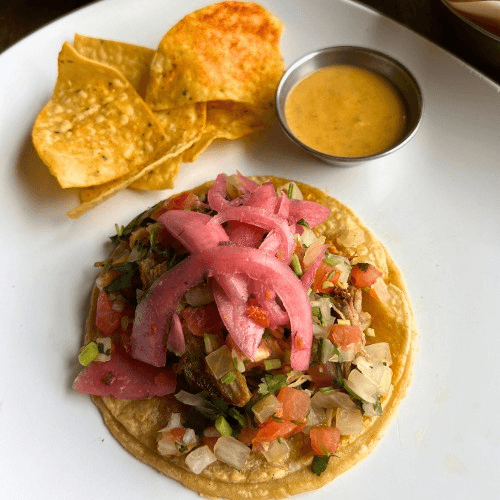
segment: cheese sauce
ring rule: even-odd
[[[322,68],[309,75],[295,85],[292,89],[285,104],[285,115],[289,127],[299,140],[315,150],[335,156],[348,157],[366,156],[381,152],[393,146],[402,135],[405,125],[405,107],[399,94],[389,81],[372,71],[353,66],[339,65]]]

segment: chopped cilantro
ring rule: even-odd
[[[373,408],[375,412],[382,414],[382,408],[380,398],[381,397],[377,395],[377,399],[375,403],[373,404]]]
[[[318,456],[314,456],[313,461],[311,467],[312,472],[319,476],[326,470],[329,460],[330,456],[328,455],[316,455]]]
[[[265,396],[270,394],[274,394],[277,390],[286,385],[287,376],[283,374],[279,374],[275,375],[271,374],[267,374],[261,379],[262,383],[258,387],[258,393],[263,396]]]
[[[242,427],[246,427],[247,423],[244,417],[236,408],[232,407],[233,408],[230,408],[228,413],[230,417],[234,418],[241,426]]]
[[[119,271],[121,274],[107,286],[103,288],[107,292],[117,292],[123,290],[132,286],[132,282],[138,268],[136,263],[132,262],[124,262],[108,266],[109,269]]]

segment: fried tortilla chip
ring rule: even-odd
[[[270,117],[274,108],[271,105],[266,108],[254,108],[242,103],[230,101],[212,101],[207,104],[207,112],[206,125],[199,140],[183,153],[183,158],[185,162],[195,162],[199,157],[215,139],[226,139],[235,140],[257,131],[267,128],[272,122],[272,117]]]
[[[144,96],[149,77],[149,69],[155,50],[121,42],[88,37],[76,34],[74,40],[75,49],[83,56],[114,67],[123,74],[140,95]],[[153,113],[164,130],[170,142],[189,145],[200,138],[205,127],[206,115],[206,103],[193,103],[183,106]],[[150,172],[141,179],[133,183],[129,188],[146,190],[169,189],[174,186],[174,181],[179,171],[182,159],[169,158],[156,167],[154,172]],[[83,198],[88,201],[88,193],[84,193]]]
[[[86,187],[79,190],[79,195],[81,203],[67,213],[68,217],[74,219],[78,218],[85,213],[110,197],[117,192],[126,188],[133,183],[156,168],[161,168],[172,169],[172,174],[174,179],[178,172],[175,162],[171,163],[169,161],[180,155],[189,145],[183,144],[179,145],[174,145],[158,160],[143,167],[142,169],[134,171],[122,177],[100,185]],[[169,173],[163,173],[166,179]]]
[[[159,190],[172,189],[174,186],[174,181],[180,170],[182,164],[183,158],[182,154],[180,154],[175,157],[165,160],[161,165],[157,166],[151,171],[143,175],[136,181],[128,186],[128,188],[140,190]]]
[[[94,60],[113,67],[120,71],[131,84],[141,97],[144,98],[149,78],[149,70],[155,51],[149,48],[117,41],[96,38],[75,34],[74,39],[74,47],[77,52],[86,58]]]
[[[369,343],[388,342],[391,350],[393,375],[391,392],[381,398],[383,413],[380,417],[363,417],[363,430],[360,435],[342,436],[339,448],[323,473],[319,476],[311,471],[312,454],[304,453],[309,444],[303,434],[299,434],[290,440],[290,457],[285,461],[270,464],[260,453],[252,453],[241,470],[236,470],[219,461],[208,466],[199,474],[192,473],[186,465],[182,456],[162,456],[157,452],[156,437],[159,430],[166,426],[173,412],[187,413],[172,396],[156,397],[141,401],[128,401],[110,398],[92,397],[93,401],[102,413],[105,423],[116,439],[135,457],[204,496],[216,498],[241,499],[276,499],[316,489],[324,485],[359,462],[371,452],[392,419],[405,394],[410,381],[416,334],[411,304],[402,275],[385,248],[350,208],[316,188],[301,183],[297,183],[305,199],[322,203],[331,209],[331,214],[327,221],[314,229],[318,236],[322,234],[334,245],[343,246],[342,232],[346,226],[358,229],[357,242],[348,242],[344,249],[363,256],[364,260],[378,264],[388,288],[389,300],[384,303],[372,298],[367,294],[362,307],[371,315],[375,335]],[[100,335],[95,323],[98,290],[96,286],[91,299],[91,307],[86,326],[85,345]],[[288,180],[269,177],[254,179],[262,182],[271,180],[276,187],[284,185]],[[206,193],[211,183],[195,188],[195,194],[201,195]]]
[[[160,124],[171,141],[180,145],[190,146],[199,141],[205,127],[207,107],[205,103],[197,103],[179,108],[157,112],[154,112]],[[170,189],[174,187],[174,181],[180,170],[184,155],[180,154],[175,158],[169,158],[159,165],[152,171],[130,185],[128,188],[146,190],[151,190]]]
[[[58,63],[59,69],[57,82],[51,99],[38,115],[32,132],[33,142],[39,155],[63,188],[78,187],[102,184],[138,171],[162,157],[167,149],[166,137],[152,112],[123,75],[116,69],[86,58],[77,53],[70,44],[65,43],[60,53]]]
[[[276,87],[285,67],[279,47],[279,42],[283,26],[281,21],[261,6],[253,3],[225,2],[206,7],[187,15],[164,36],[153,59],[146,100],[155,111],[184,105],[194,102],[205,102],[219,100],[228,100],[245,103],[258,107],[273,100]]]

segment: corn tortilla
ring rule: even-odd
[[[335,457],[331,459],[325,472],[318,476],[309,470],[312,457],[302,457],[302,438],[300,434],[293,438],[291,454],[286,463],[271,464],[258,453],[252,454],[242,470],[238,471],[218,461],[208,467],[199,475],[194,474],[184,465],[182,457],[163,457],[156,450],[156,434],[168,423],[171,412],[177,411],[178,404],[172,396],[141,401],[127,401],[110,398],[92,397],[93,401],[102,413],[105,423],[113,435],[133,456],[203,496],[233,499],[262,499],[281,498],[319,488],[356,464],[370,453],[394,416],[410,382],[416,333],[411,305],[402,275],[384,247],[350,208],[318,189],[301,183],[297,183],[305,199],[319,202],[328,206],[332,210],[329,219],[317,228],[317,232],[325,235],[330,242],[340,250],[363,255],[364,260],[375,263],[381,269],[390,294],[390,300],[385,304],[367,297],[364,307],[372,316],[376,336],[372,342],[388,342],[391,348],[393,376],[392,380],[393,390],[382,400],[383,412],[382,417],[364,417],[363,431],[360,435],[343,437]],[[344,248],[338,243],[337,236],[346,225],[360,229],[364,236],[364,242],[355,247]],[[85,344],[94,339],[98,334],[95,324],[95,318],[98,292],[97,287],[93,293],[86,329]],[[271,180],[275,186],[280,186],[289,181],[272,177],[253,179],[260,181]],[[209,187],[210,182],[195,189],[195,194],[205,193]]]

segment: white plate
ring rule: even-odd
[[[359,167],[333,168],[304,155],[275,128],[263,141],[223,143],[211,147],[196,164],[184,166],[175,191],[191,187],[223,171],[250,174],[273,174],[302,180],[323,188],[354,208],[387,246],[404,272],[414,304],[419,336],[413,383],[397,418],[371,456],[336,481],[307,498],[462,499],[497,496],[500,437],[498,388],[500,341],[498,326],[500,223],[499,127],[500,88],[433,44],[371,10],[346,1],[279,0],[262,2],[287,25],[281,44],[287,64],[313,49],[331,45],[359,44],[382,51],[404,63],[416,77],[424,91],[425,113],[420,131],[408,145],[389,157]],[[50,95],[55,81],[57,54],[64,40],[71,40],[75,32],[155,47],[165,31],[185,14],[208,2],[161,0],[112,0],[92,5],[41,29],[0,56],[0,213],[2,218],[1,251],[0,470],[3,499],[160,499],[174,494],[187,499],[196,496],[128,455],[109,434],[97,410],[87,398],[70,390],[88,297],[95,272],[92,264],[107,254],[106,240],[114,231],[114,223],[123,224],[146,207],[170,193],[122,192],[77,221],[68,220],[63,214],[76,203],[76,195],[61,192],[31,146],[30,132],[35,116]]]

